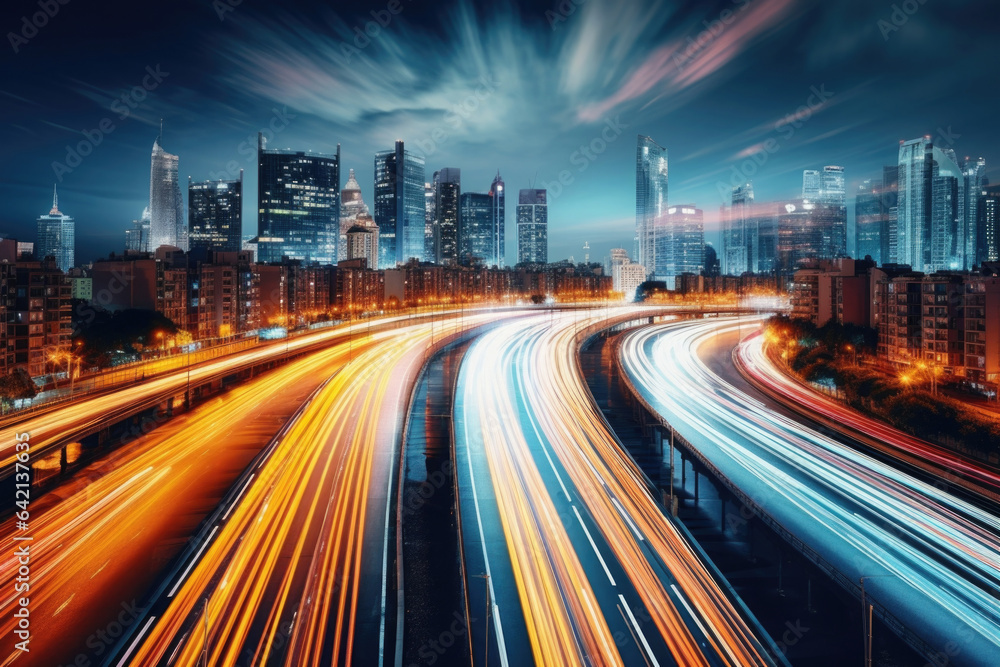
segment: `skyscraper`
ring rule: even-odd
[[[700,274],[704,267],[704,232],[703,211],[692,204],[679,205],[667,208],[667,214],[658,225],[656,233],[656,279],[665,281],[669,289],[674,289],[676,277],[685,273]]]
[[[459,257],[459,228],[461,185],[461,173],[459,168],[444,168],[434,173],[433,182],[435,193],[435,207],[436,215],[435,228],[437,236],[435,261],[439,264],[455,264]]]
[[[347,231],[356,225],[369,226],[374,226],[368,207],[363,198],[360,187],[355,175],[354,169],[349,169],[349,178],[341,190],[341,203],[339,224],[340,228],[340,235],[338,247],[338,260],[349,259]]]
[[[882,212],[884,219],[884,224],[881,239],[881,259],[883,263],[898,263],[898,178],[899,168],[897,164],[883,167],[881,200]]]
[[[977,240],[979,236],[977,228],[978,218],[978,203],[986,182],[985,174],[986,168],[986,163],[984,159],[973,160],[967,157],[962,166],[964,179],[960,186],[963,190],[962,198],[965,206],[964,217],[964,228],[960,233],[960,238],[965,240],[964,263],[963,269],[970,270],[977,262]]]
[[[426,207],[424,189],[424,158],[413,154],[406,150],[403,141],[396,141],[394,150],[376,153],[374,164],[375,180],[375,195],[374,218],[379,230],[379,268],[391,268],[412,258],[427,259],[425,252]]]
[[[517,211],[518,239],[518,263],[539,263],[543,264],[548,262],[547,243],[547,194],[545,189],[520,189]]]
[[[639,264],[643,265],[649,273],[653,273],[657,265],[656,258],[656,234],[657,221],[666,216],[668,187],[668,167],[667,150],[647,136],[639,135],[637,141],[636,166],[636,210],[635,255]]]
[[[820,172],[816,170],[803,170],[802,199],[817,202],[819,199],[822,186]]]
[[[48,214],[43,214],[37,218],[37,241],[35,247],[36,256],[39,261],[50,256],[55,258],[57,266],[65,273],[75,266],[75,222],[73,218],[60,212],[58,208],[58,195],[54,185],[52,207]]]
[[[191,251],[198,250],[206,251],[212,249],[237,252],[242,249],[242,196],[243,174],[241,169],[239,179],[227,181],[223,180],[193,183],[189,177],[188,191],[189,247]]]
[[[491,185],[489,193],[491,201],[491,234],[494,253],[491,257],[487,257],[487,263],[501,268],[505,267],[505,246],[506,242],[505,231],[505,188],[499,170]]]
[[[162,245],[172,246],[187,250],[187,227],[184,220],[183,199],[178,179],[178,156],[166,152],[161,145],[161,136],[154,141],[151,158],[150,189],[150,252]]]
[[[333,156],[299,151],[267,149],[263,133],[258,134],[258,260],[264,263],[281,261],[283,257],[334,265],[338,259],[338,244],[340,233],[340,144]]]
[[[869,256],[879,265],[883,264],[882,255],[882,237],[883,231],[882,198],[879,186],[872,179],[867,179],[859,187],[856,197],[855,209],[856,257],[861,258]]]
[[[130,228],[126,230],[126,240],[125,247],[126,251],[141,252],[150,252],[150,222],[151,216],[149,207],[147,205],[139,219],[133,220]]]
[[[846,206],[846,185],[844,168],[840,166],[826,166],[823,170],[819,202],[831,206]]]
[[[431,259],[436,258],[436,213],[433,183],[424,183],[425,207],[424,257]]]
[[[1000,186],[990,186],[984,188],[978,199],[977,206],[977,248],[976,263],[981,266],[983,262],[1000,262]]]
[[[930,227],[931,199],[931,181],[933,170],[933,147],[929,135],[921,138],[900,143],[898,162],[898,184],[897,261],[911,266],[915,270],[924,272],[931,264],[931,231]]]
[[[750,267],[750,261],[754,254],[757,241],[755,231],[752,227],[752,213],[754,197],[752,184],[748,183],[732,189],[732,204],[728,212],[724,214],[723,240],[722,273],[728,275],[738,275],[756,270]]]
[[[492,224],[492,199],[489,193],[463,192],[461,196],[459,234],[459,260],[464,264],[468,264],[472,259],[477,259],[489,265],[495,263],[495,251]]]
[[[965,239],[959,237],[964,231],[965,206],[964,201],[964,175],[953,157],[955,152],[940,150],[935,146],[932,152],[934,161],[932,166],[931,189],[931,261],[927,270],[961,269],[964,265]]]

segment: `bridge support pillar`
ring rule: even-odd
[[[67,450],[66,446],[63,446],[60,450],[60,473],[65,473],[68,467]]]

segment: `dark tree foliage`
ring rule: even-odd
[[[177,334],[178,328],[170,319],[155,311],[135,309],[113,312],[98,311],[92,321],[81,326],[74,341],[82,341],[81,351],[89,363],[104,366],[109,358],[119,353],[138,353],[147,347],[155,347],[158,343],[157,333],[161,332],[165,338]]]
[[[0,378],[0,399],[7,401],[22,399],[30,399],[37,395],[37,388],[26,370],[22,368],[16,368],[7,375]]]

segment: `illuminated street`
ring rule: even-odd
[[[537,664],[583,664],[585,660],[627,665],[646,660],[653,664],[771,664],[746,622],[658,506],[640,471],[622,451],[590,399],[574,361],[577,350],[574,334],[598,319],[566,315],[505,326],[475,342],[464,363],[456,408],[457,458],[467,570],[488,573],[493,626],[488,645],[504,664],[524,664],[531,651]],[[473,610],[483,604],[484,588],[470,583]],[[506,388],[498,392],[486,378],[505,378]],[[478,654],[484,652],[485,632],[478,633]]]
[[[1000,649],[1000,626],[995,607],[1000,587],[996,574],[1000,563],[1000,522],[995,516],[772,412],[710,371],[700,359],[718,344],[716,334],[738,330],[738,322],[715,324],[671,325],[630,333],[622,347],[622,360],[627,374],[645,400],[733,482],[793,534],[815,549],[851,582],[864,578],[866,594],[933,650],[943,651],[950,641],[958,642],[964,664],[990,665]]]

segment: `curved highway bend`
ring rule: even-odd
[[[866,591],[935,651],[949,654],[953,664],[996,666],[1000,643],[1000,519],[776,413],[712,373],[698,355],[701,347],[716,345],[716,330],[735,331],[737,325],[716,322],[652,327],[626,335],[620,351],[626,376],[645,400],[726,476],[795,536],[804,541],[855,582],[864,576]]]
[[[914,466],[997,502],[1000,501],[1000,474],[991,469],[936,445],[909,435],[883,422],[860,413],[790,377],[774,365],[765,353],[765,337],[759,333],[745,338],[736,349],[735,358],[741,369],[753,383],[790,408],[804,414],[808,418],[818,418],[851,437],[862,437],[863,443],[899,460],[910,466]]]
[[[507,324],[475,341],[463,361],[455,404],[456,451],[462,531],[472,613],[483,618],[489,589],[489,624],[473,621],[472,654],[477,660],[488,651],[491,664],[722,665],[774,664],[728,598],[653,499],[641,473],[622,450],[592,400],[579,371],[577,331],[605,317],[560,315]],[[481,585],[473,583],[481,573],[490,575]]]
[[[394,535],[391,502],[402,424],[411,388],[433,341],[498,319],[496,314],[479,314],[443,323],[415,325],[404,330],[373,335],[377,342],[324,385],[257,467],[237,498],[210,530],[208,542],[176,579],[169,581],[137,635],[121,642],[115,664],[198,665],[204,651],[209,665],[280,664],[297,667],[325,664],[391,664],[395,648]]]
[[[351,351],[346,343],[297,360],[197,406],[87,466],[46,495],[31,502],[31,653],[27,656],[13,648],[11,613],[16,565],[9,550],[0,561],[2,588],[0,626],[3,664],[70,665],[81,655],[95,665],[108,654],[113,635],[98,633],[143,598],[209,510],[279,428],[284,415],[291,415],[320,383],[348,362]],[[0,539],[9,544],[16,533],[14,516],[0,524]],[[372,343],[360,339],[354,342],[354,352],[369,348]],[[131,613],[121,617],[134,623]]]

